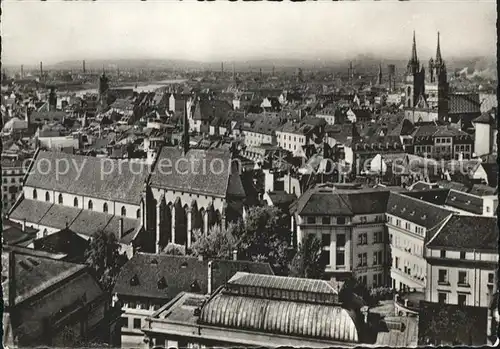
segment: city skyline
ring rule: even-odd
[[[457,57],[494,57],[496,38],[495,2],[489,1],[459,1],[439,3],[417,2],[400,3],[396,2],[344,3],[340,7],[336,3],[292,4],[268,3],[236,4],[220,2],[208,4],[188,2],[176,3],[154,2],[125,2],[117,9],[111,0],[97,3],[64,2],[22,3],[8,1],[2,3],[3,64],[8,65],[34,65],[41,61],[48,65],[70,60],[131,59],[166,59],[196,61],[200,62],[256,60],[267,58],[317,60],[341,60],[365,54],[392,59],[405,59],[409,57],[413,31],[415,31],[419,58],[423,63],[435,55],[437,32],[441,33],[441,49],[445,59]],[[463,37],[473,37],[474,40],[463,41]]]

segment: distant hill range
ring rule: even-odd
[[[252,71],[257,72],[261,69],[265,72],[271,72],[274,66],[276,71],[293,71],[299,68],[306,70],[321,70],[339,72],[347,71],[351,60],[356,73],[374,75],[378,70],[380,63],[385,74],[388,64],[395,64],[398,75],[406,71],[407,59],[386,59],[367,54],[369,55],[359,55],[352,59],[336,60],[320,59],[316,60],[308,59],[304,60],[296,59],[255,59],[234,61],[234,67],[236,71]],[[99,59],[95,60],[85,60],[86,69],[94,71],[104,69],[109,70],[141,70],[192,70],[221,71],[221,62],[224,66],[224,71],[229,72],[233,69],[233,61],[203,62],[184,60],[160,59]],[[449,72],[462,71],[466,68],[468,74],[490,75],[492,79],[496,78],[496,59],[484,57],[472,57],[468,58],[455,58],[445,59]],[[72,60],[59,62],[55,64],[44,64],[44,69],[57,70],[82,70],[83,61]],[[25,69],[38,69],[38,66],[25,66]],[[423,65],[427,70],[427,61]]]

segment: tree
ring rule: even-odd
[[[306,239],[300,244],[296,253],[289,267],[290,272],[289,275],[295,277],[320,279],[323,275],[327,263],[321,259],[322,248],[321,243],[314,234],[308,234]]]
[[[370,292],[364,283],[360,282],[354,277],[348,277],[343,284],[339,293],[339,301],[343,303],[349,307],[358,308],[363,305],[367,305],[369,306],[373,305],[373,298],[370,293]]]
[[[218,225],[211,227],[207,235],[203,233],[198,229],[193,232],[194,237],[194,241],[191,247],[192,254],[196,256],[202,255],[204,259],[231,259],[233,251],[237,248],[237,243],[233,233],[234,226],[230,224],[227,230]]]
[[[185,247],[182,245],[177,244],[173,243],[168,243],[166,247],[164,248],[162,252],[163,254],[179,256],[184,256],[185,254]]]
[[[289,242],[291,237],[291,233],[287,227],[287,218],[278,207],[272,206],[266,206],[264,207],[254,207],[250,208],[244,222],[240,220],[237,224],[231,226],[231,232],[237,242],[237,247],[239,252],[244,259],[265,262],[269,262],[277,275],[286,275],[288,272],[288,265],[290,261],[290,247]]]
[[[110,291],[113,286],[120,269],[127,260],[126,255],[120,255],[119,250],[120,246],[114,234],[109,234],[109,235],[102,231],[98,231],[93,237],[85,253],[86,264],[88,264],[95,272],[101,284],[105,290]]]

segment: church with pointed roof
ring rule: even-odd
[[[428,71],[426,72],[424,65],[420,63],[417,54],[416,40],[414,31],[411,57],[407,65],[407,69],[405,83],[405,117],[413,122],[421,122],[443,120],[447,120],[448,110],[448,103],[449,85],[447,79],[447,73],[445,61],[443,60],[440,47],[440,36],[438,31],[436,54],[435,59],[431,58],[428,63]]]

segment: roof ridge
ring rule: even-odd
[[[449,214],[451,215],[447,216],[444,220],[440,222],[435,226],[428,230],[429,231],[430,231],[441,224],[441,225],[439,228],[429,241],[425,244],[426,246],[432,242],[437,236],[448,222],[455,214]]]

